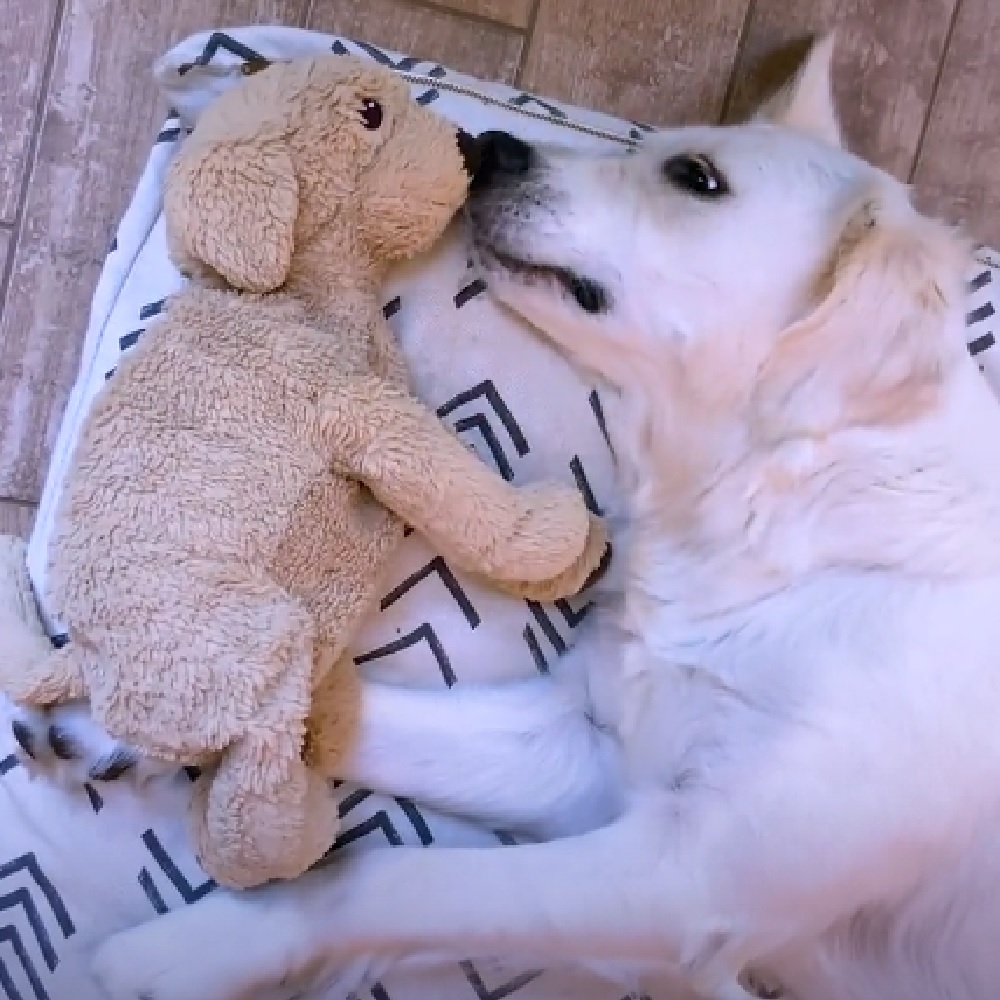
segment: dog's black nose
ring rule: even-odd
[[[463,158],[466,171],[472,179],[475,176],[480,164],[480,149],[476,137],[459,128],[456,138],[459,150]]]
[[[462,148],[471,175],[473,188],[481,188],[504,177],[512,177],[526,174],[535,163],[536,157],[532,146],[514,136],[502,131],[486,131],[475,138],[468,153]]]

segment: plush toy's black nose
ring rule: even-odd
[[[504,131],[486,131],[470,142],[468,153],[462,146],[462,133],[458,140],[472,178],[472,187],[481,188],[505,177],[514,177],[525,174],[534,166],[536,158],[534,149],[527,143]]]

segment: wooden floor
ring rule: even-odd
[[[838,99],[853,148],[915,184],[921,203],[971,228],[979,238],[1000,244],[1000,0],[5,0],[0,40],[0,531],[28,531],[60,416],[74,375],[90,297],[106,246],[163,112],[149,77],[152,59],[192,30],[249,23],[280,23],[337,32],[436,59],[468,72],[656,124],[738,118],[789,64],[787,48],[808,34],[836,25],[841,36]]]

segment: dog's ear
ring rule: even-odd
[[[171,166],[164,194],[164,207],[170,251],[181,270],[197,271],[199,265],[205,265],[237,289],[261,293],[273,290],[285,282],[291,262],[298,205],[298,185],[291,159],[281,140],[226,140],[201,143],[180,153]]]
[[[967,248],[948,228],[915,212],[902,192],[888,190],[865,199],[853,210],[817,287],[818,307],[783,332],[759,376],[754,403],[758,431],[770,437],[821,436],[846,426],[895,424],[914,419],[931,407],[949,370],[961,359],[963,349],[963,280]]]
[[[838,147],[843,145],[841,133],[833,95],[832,68],[835,45],[835,34],[831,32],[814,43],[797,72],[785,86],[761,106],[755,116],[755,120],[772,122],[806,133]]]

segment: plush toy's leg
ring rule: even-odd
[[[47,707],[87,698],[85,672],[91,654],[71,644],[55,651],[46,639],[45,646],[33,643],[35,656],[17,661],[18,645],[15,641],[13,657],[9,645],[0,654],[0,685],[12,700],[23,705]],[[26,643],[20,651],[28,651]]]
[[[245,737],[230,748],[217,769],[200,778],[192,806],[200,863],[218,883],[233,888],[249,888],[271,880],[295,878],[317,861],[332,847],[341,822],[329,782],[301,761],[301,737],[271,733]]]
[[[544,486],[516,489],[487,468],[434,414],[408,396],[374,380],[358,379],[321,402],[321,424],[327,437],[326,446],[344,471],[363,480],[382,503],[427,537],[431,544],[457,567],[524,591],[528,584],[540,585],[543,596],[564,597],[574,594],[598,566],[605,551],[605,536],[600,523],[589,515],[579,491],[568,487]]]
[[[307,723],[305,760],[309,766],[318,772],[331,777],[341,776],[338,769],[357,740],[361,714],[361,685],[356,666],[351,656],[343,656],[324,671],[313,693],[312,711]]]
[[[24,544],[20,539],[0,535],[0,688],[12,701],[28,706],[44,707],[86,697],[84,666],[87,654],[71,645],[57,651],[52,646],[41,624],[26,570]]]

